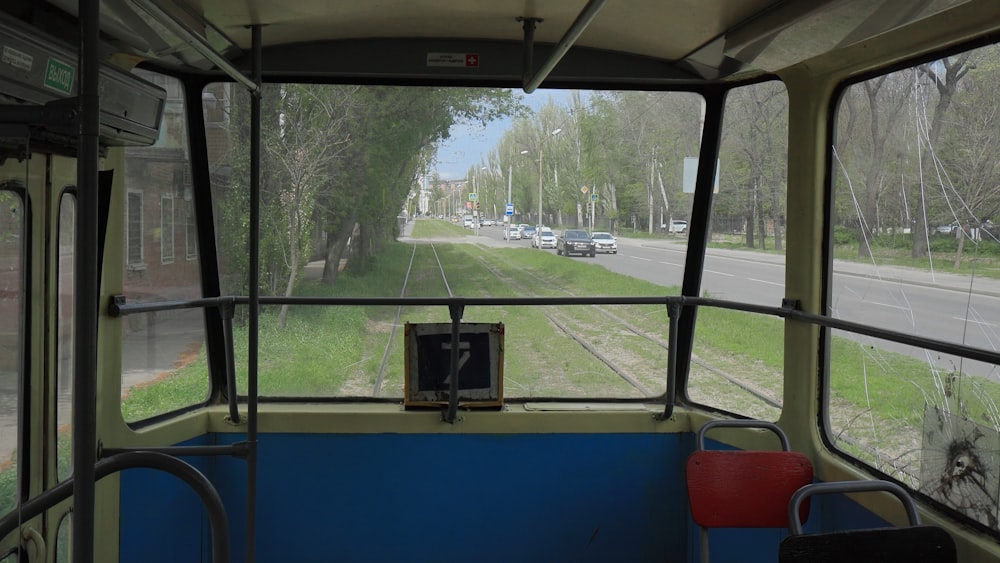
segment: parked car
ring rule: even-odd
[[[595,244],[595,251],[598,252],[617,254],[618,249],[616,240],[614,236],[607,232],[593,232],[592,237]]]
[[[571,229],[562,232],[557,241],[557,255],[564,255],[569,256],[573,254],[578,254],[593,257],[596,255],[595,244],[593,240],[587,232],[588,231]]]
[[[537,232],[532,241],[532,247],[543,249],[549,248],[554,250],[557,246],[557,238],[553,232],[550,229],[544,228]]]
[[[672,220],[669,225],[668,232],[670,233],[683,234],[687,232],[688,226],[688,222],[684,220]]]
[[[959,222],[953,222],[952,223],[936,227],[935,232],[941,234],[951,234],[956,233],[959,228]]]

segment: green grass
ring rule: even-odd
[[[955,268],[955,261],[958,255],[958,238],[940,234],[931,236],[929,257],[911,258],[911,235],[895,234],[880,235],[874,238],[871,245],[872,257],[859,258],[856,232],[839,227],[834,234],[834,259],[850,262],[876,263],[881,266],[898,266],[926,270],[933,268],[937,271],[1000,279],[1000,243],[985,238],[977,243],[966,239],[960,264]],[[767,238],[767,249],[747,248],[741,235],[713,234],[707,246],[713,248],[772,254],[784,254],[784,250],[774,250],[772,238]]]
[[[411,236],[415,238],[452,238],[463,237],[473,233],[473,230],[464,228],[463,225],[440,220],[418,220],[414,222]]]
[[[291,308],[286,328],[276,326],[278,307],[264,307],[260,319],[260,391],[262,395],[292,396],[370,396],[395,316],[393,307],[297,307]],[[860,410],[875,409],[878,416],[919,427],[924,403],[945,405],[976,420],[993,419],[991,402],[1000,402],[1000,386],[955,374],[934,375],[926,363],[896,353],[878,353],[844,338],[834,338],[831,365],[832,396]],[[490,248],[469,244],[435,244],[455,296],[565,295],[562,287],[576,295],[677,295],[677,288],[665,287],[610,272],[586,260],[576,260],[523,248]],[[538,307],[467,307],[464,322],[503,322],[507,329],[505,365],[509,396],[613,397],[631,395],[603,364],[580,352],[579,346],[555,328]],[[694,352],[703,360],[765,374],[762,385],[780,397],[784,324],[780,319],[704,307],[699,310]],[[364,272],[345,271],[334,288],[313,281],[302,284],[301,295],[396,296],[414,248],[408,244],[391,244]],[[206,360],[202,357],[165,380],[135,390],[125,401],[126,419],[137,420],[204,400]],[[408,296],[447,296],[430,245],[418,245]],[[665,308],[661,306],[620,306],[605,308],[644,331],[667,338]],[[584,306],[555,310],[589,338],[602,339],[602,332],[621,332],[614,321]],[[398,397],[402,391],[402,329],[399,325],[384,379],[383,396]],[[446,308],[407,307],[400,313],[400,322],[450,322]],[[246,326],[235,327],[239,390],[246,392]],[[652,354],[648,340],[614,335],[621,354]],[[417,221],[429,229],[467,233],[464,228],[439,221]],[[959,406],[960,383],[966,382]],[[500,271],[507,281],[497,277],[490,270]]]

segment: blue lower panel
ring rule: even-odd
[[[198,496],[178,478],[168,473],[149,469],[129,469],[121,472],[120,545],[120,561],[125,562],[186,562],[209,561],[207,545],[208,525],[203,506]],[[209,474],[212,461],[207,458],[185,458],[186,461],[204,473]],[[180,444],[187,446],[210,444],[206,436]]]
[[[256,533],[257,560],[262,562],[393,561],[686,561],[689,512],[683,487],[681,434],[491,435],[357,435],[269,434],[260,436]],[[122,479],[123,502],[133,514],[150,504],[165,512],[156,523],[166,528],[123,522],[122,561],[195,561],[183,555],[206,552],[204,516],[188,502],[161,506],[157,503],[183,485],[166,485],[174,491],[151,487],[149,480]],[[234,561],[244,560],[246,465],[241,459],[217,458],[206,468],[228,507]],[[181,550],[147,548],[151,537],[158,534],[192,546]],[[222,443],[240,441],[243,435],[212,435]]]

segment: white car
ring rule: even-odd
[[[557,238],[551,230],[547,229],[540,229],[532,239],[532,247],[537,248],[544,249],[546,248],[555,249],[557,245]]]
[[[674,220],[670,222],[668,232],[671,233],[683,234],[687,232],[688,226],[688,222],[684,220]]]
[[[508,240],[521,240],[521,230],[516,227],[511,226],[509,230]]]
[[[607,232],[594,232],[592,235],[595,245],[595,251],[599,253],[606,253],[617,254],[618,251],[617,242],[614,236]]]

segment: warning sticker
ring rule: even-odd
[[[11,66],[27,71],[31,70],[33,62],[33,57],[29,54],[5,45],[2,54],[2,62]]]
[[[426,65],[430,67],[450,67],[473,68],[479,67],[479,56],[475,53],[427,53]]]

